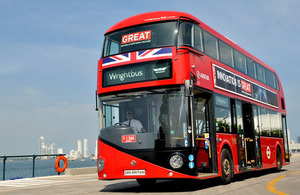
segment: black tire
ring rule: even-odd
[[[280,151],[278,150],[277,149],[276,156],[276,166],[275,170],[278,172],[280,172],[282,168],[282,156]]]
[[[136,179],[138,183],[142,186],[146,187],[147,186],[151,186],[155,184],[157,180],[158,179]]]
[[[230,153],[227,149],[223,149],[221,155],[221,173],[222,171],[221,179],[223,183],[223,184],[227,184],[231,182],[231,180],[233,177],[234,170],[233,169],[233,161],[231,157]]]

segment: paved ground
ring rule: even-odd
[[[246,173],[235,176],[234,181],[227,185],[222,185],[218,179],[213,179],[201,181],[187,180],[165,181],[160,181],[153,187],[149,188],[145,188],[138,185],[135,180],[124,180],[102,181],[98,181],[96,174],[70,176],[66,175],[58,176],[31,178],[16,180],[0,181],[0,194],[111,194],[109,193],[118,194],[136,193],[151,194],[156,194],[160,193],[167,194],[200,194],[226,194],[230,195],[235,194],[263,194],[265,195],[277,193],[300,194],[300,155],[293,156],[291,165],[284,167],[283,171],[277,173],[272,170],[267,170],[263,171]]]

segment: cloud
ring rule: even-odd
[[[21,68],[20,65],[9,63],[11,62],[2,62],[0,66],[0,75],[4,75],[11,74],[15,72],[20,71]]]
[[[37,95],[40,93],[33,87],[23,87],[22,92],[26,95]]]

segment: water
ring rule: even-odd
[[[23,178],[28,178],[32,177],[33,165],[33,161],[32,159],[16,160],[10,161],[10,159],[7,159],[5,165],[5,180]],[[55,168],[55,164],[56,158],[52,159],[46,160],[35,159],[35,177],[57,175],[57,172]],[[68,167],[66,168],[74,168],[91,167],[95,167],[97,162],[90,159],[84,159],[83,161],[79,160],[72,161],[68,161]],[[0,181],[4,180],[3,179],[3,162],[1,159],[0,164]],[[61,168],[63,164],[63,161],[59,161],[62,163]],[[65,173],[61,173],[62,176]]]

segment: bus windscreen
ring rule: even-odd
[[[150,24],[140,26],[118,31],[107,35],[105,41],[103,55],[105,57],[122,53],[152,48],[171,46],[175,46],[176,30],[176,20],[171,22],[166,22]]]

